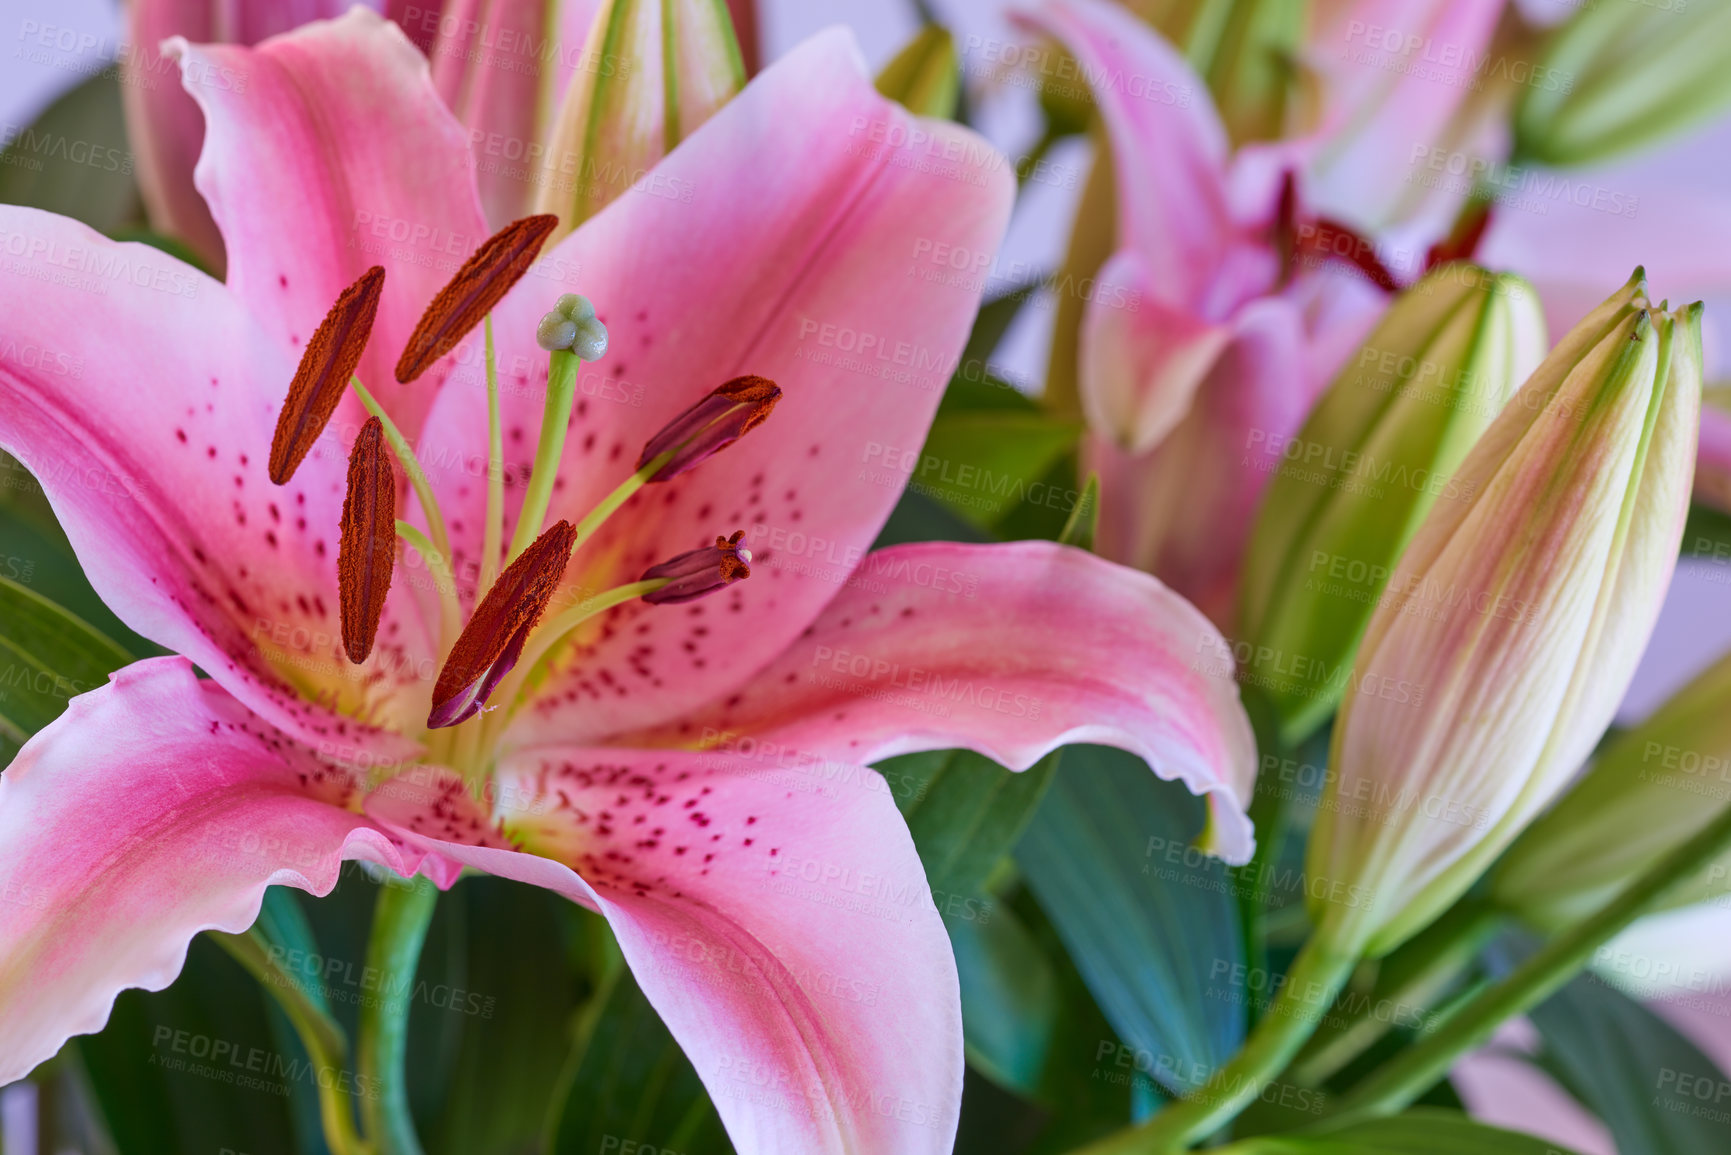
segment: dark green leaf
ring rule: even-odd
[[[103,1032],[76,1040],[96,1101],[120,1155],[144,1155],[229,1149],[255,1155],[300,1155],[305,1149],[296,1142],[292,1105],[300,1096],[315,1095],[318,1079],[343,1079],[342,1073],[314,1069],[290,1031],[286,1041],[277,1037],[267,1017],[267,1000],[257,983],[216,945],[201,937],[193,941],[182,974],[164,992],[123,991]]]
[[[0,202],[41,208],[74,218],[106,233],[119,228],[139,217],[139,200],[133,175],[134,159],[127,143],[118,79],[113,67],[71,88],[46,108],[33,124],[19,131],[0,154]]]
[[[688,1155],[709,1155],[733,1150],[694,1069],[625,968],[619,967],[596,1013],[588,1017],[567,1067],[564,1098],[556,1110],[549,1148],[551,1155],[585,1155],[621,1149],[627,1141]]]
[[[52,591],[54,601],[130,652],[136,658],[165,652],[129,631],[98,597],[84,574],[37,481],[14,458],[0,452],[0,576],[40,591]]]
[[[1068,747],[1059,773],[1014,853],[1016,861],[1113,1027],[1127,1044],[1154,1057],[1147,1072],[1171,1090],[1181,1091],[1200,1082],[1235,1052],[1243,1036],[1244,989],[1230,978],[1243,959],[1240,929],[1226,868],[1192,848],[1204,824],[1204,805],[1179,784],[1161,782],[1140,759],[1105,746]]]
[[[1074,446],[1079,427],[1036,412],[1016,412],[1002,409],[937,415],[917,461],[891,464],[905,474],[909,487],[944,504],[958,514],[983,528],[993,527],[1024,501],[1043,502],[1054,496],[1046,492],[1045,475]]]
[[[1001,540],[1058,540],[1082,499],[1075,452],[1067,452],[1056,460],[1037,486],[1028,487],[1020,503],[1011,508],[992,528]]]
[[[982,303],[963,353],[956,380],[951,382],[950,391],[955,391],[958,385],[971,381],[984,381],[988,373],[987,364],[1024,306],[1038,291],[1045,278],[1041,277],[1007,291]],[[1003,385],[995,391],[1002,393],[1005,388],[1013,392],[1013,387]],[[950,392],[946,392],[945,403],[950,403]]]
[[[963,1022],[968,1062],[1000,1084],[1031,1098],[1038,1097],[1060,1008],[1057,978],[1053,968],[1018,917],[1009,908],[999,906],[986,919],[946,919],[960,977]]]
[[[608,935],[602,919],[547,890],[499,878],[468,876],[441,899],[439,915],[448,925],[445,948],[423,960],[418,979],[411,1031],[425,1024],[451,1036],[444,1081],[424,1084],[436,1113],[420,1130],[430,1155],[504,1155],[535,1150],[544,1133],[583,997],[592,993],[591,977],[571,960],[566,941],[569,935]]]
[[[971,751],[955,750],[903,756],[887,760],[881,769],[897,788],[894,792],[914,840],[935,896],[978,892],[993,867],[1013,846],[1031,818],[1051,780],[1059,755],[1050,754],[1025,772],[1014,773]]]
[[[1317,1134],[1257,1138],[1218,1149],[1217,1155],[1572,1155],[1554,1142],[1477,1123],[1458,1111],[1419,1109],[1388,1119],[1377,1119]]]
[[[1529,1015],[1541,1035],[1540,1065],[1586,1107],[1604,1121],[1622,1152],[1644,1155],[1703,1155],[1731,1151],[1731,1112],[1723,1105],[1731,1093],[1731,1080],[1692,1042],[1644,1006],[1590,974],[1577,977]]]
[[[1731,515],[1706,505],[1695,503],[1690,507],[1681,544],[1681,555],[1686,558],[1696,558],[1731,563]]]
[[[933,541],[951,541],[978,542],[988,540],[986,535],[943,505],[917,492],[909,490],[904,492],[873,545],[874,550],[910,542]]]
[[[131,654],[67,611],[18,582],[0,577],[0,733],[19,743],[60,715],[70,697],[93,689],[105,682],[108,674],[131,661]]]

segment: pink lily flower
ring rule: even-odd
[[[826,32],[776,63],[660,164],[656,189],[623,196],[542,256],[493,311],[505,460],[490,454],[481,338],[473,333],[414,386],[393,385],[391,367],[422,307],[487,232],[464,131],[437,97],[425,61],[396,26],[360,9],[256,47],[172,45],[208,123],[197,177],[230,256],[226,285],[145,246],[114,243],[51,213],[0,207],[0,325],[119,373],[55,376],[52,361],[0,367],[0,442],[38,475],[95,587],[126,623],[178,654],[128,666],[33,738],[0,781],[0,1084],[23,1075],[74,1034],[100,1029],[119,989],[166,987],[198,931],[246,929],[273,883],[327,894],[348,857],[451,885],[464,865],[551,888],[607,917],[638,982],[692,1060],[741,1152],[949,1151],[958,1115],[963,1065],[957,972],[912,841],[872,761],[903,751],[968,746],[1019,769],[1064,742],[1121,745],[1211,800],[1221,855],[1246,860],[1255,745],[1232,683],[1198,667],[1223,641],[1200,614],[1152,578],[1053,543],[912,545],[866,554],[898,494],[852,481],[870,445],[920,446],[978,305],[976,293],[907,276],[923,239],[989,252],[1006,224],[1012,192],[1005,164],[962,128],[915,119],[877,94],[848,35]],[[565,607],[654,570],[691,581],[687,550],[743,528],[753,574],[704,599],[666,606],[630,601],[585,622],[461,727],[425,727],[448,638],[434,574],[398,563],[365,664],[344,657],[336,551],[354,412],[346,407],[284,487],[266,477],[274,427],[300,351],[337,296],[376,262],[387,271],[360,377],[415,446],[451,535],[464,608],[475,605],[493,467],[508,477],[506,522],[521,508],[548,373],[536,322],[577,286],[600,303],[612,350],[583,373],[545,519],[579,521],[629,473],[638,451],[719,382],[750,371],[781,383],[775,413],[733,448],[625,501],[573,556],[554,604]],[[873,1005],[828,996],[824,975],[884,993]],[[196,84],[218,68],[247,78],[243,91]],[[396,507],[428,524],[412,493]]]
[[[1386,297],[1367,277],[1331,269],[1340,257],[1388,285],[1389,277],[1367,245],[1329,221],[1301,216],[1281,168],[1297,168],[1303,153],[1289,146],[1244,148],[1229,157],[1226,134],[1203,83],[1171,45],[1125,10],[1104,0],[1052,0],[1021,21],[1063,43],[1091,79],[1112,151],[1118,203],[1117,250],[1102,269],[1082,323],[1079,386],[1088,427],[1083,466],[1101,473],[1101,553],[1156,574],[1230,631],[1239,565],[1254,508],[1283,448],[1332,374],[1380,313]]]

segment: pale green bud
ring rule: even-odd
[[[1266,431],[1250,430],[1245,451],[1276,469],[1259,510],[1242,575],[1240,622],[1253,651],[1246,676],[1275,707],[1285,743],[1296,746],[1331,714],[1345,689],[1355,650],[1403,549],[1436,501],[1466,502],[1474,496],[1455,475],[1469,449],[1544,355],[1545,325],[1537,295],[1524,280],[1463,264],[1440,267],[1402,295],[1326,391],[1295,438],[1274,445]]]
[[[536,211],[560,216],[560,236],[582,223],[642,179],[649,169],[742,89],[747,77],[728,9],[723,0],[605,0],[595,16],[584,51],[584,60],[562,103],[537,192]]]
[[[1402,555],[1364,634],[1333,734],[1329,778],[1308,845],[1311,912],[1324,942],[1341,953],[1381,954],[1398,945],[1450,906],[1566,785],[1596,744],[1626,690],[1669,585],[1688,507],[1701,393],[1700,305],[1673,311],[1650,304],[1640,272],[1563,339],[1475,444],[1456,474],[1463,498],[1438,501]],[[1334,893],[1359,894],[1356,903],[1330,901]]]
[[[1585,5],[1555,34],[1514,112],[1515,159],[1557,166],[1583,165],[1601,161],[1671,136],[1715,116],[1731,102],[1731,4],[1715,0],[1661,6],[1625,0],[1599,0]]]

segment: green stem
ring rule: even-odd
[[[1382,961],[1363,1013],[1355,1017],[1331,1018],[1295,1060],[1290,1073],[1295,1083],[1320,1085],[1380,1039],[1393,1025],[1418,1019],[1421,1024],[1432,1024],[1439,998],[1454,985],[1501,923],[1500,912],[1474,894],[1461,900],[1430,927]]]
[[[448,564],[452,555],[446,525],[427,476],[412,448],[389,416],[363,385],[358,377],[351,377],[351,387],[370,414],[379,418],[387,441],[415,491],[429,525],[434,546]]]
[[[484,322],[489,435],[487,501],[483,548],[476,595],[483,598],[497,576],[502,542],[503,504],[503,458],[502,429],[492,321],[490,312]]]
[[[538,444],[508,556],[513,560],[539,536],[550,501],[561,460],[574,400],[581,359],[567,349],[550,352],[548,379]]]
[[[1214,1134],[1257,1100],[1315,1029],[1352,970],[1354,959],[1336,954],[1319,937],[1311,937],[1294,960],[1275,999],[1251,1033],[1240,1051],[1190,1096],[1170,1105],[1141,1125],[1122,1130],[1080,1150],[1074,1155],[1168,1155]]]
[[[670,450],[651,459],[639,470],[627,478],[579,521],[575,528],[573,552],[584,544],[602,524],[671,460],[676,450]]]
[[[278,1002],[303,1043],[314,1066],[321,1120],[326,1142],[334,1155],[372,1155],[374,1149],[357,1134],[349,1105],[341,1089],[347,1080],[321,1077],[328,1071],[334,1076],[344,1070],[347,1057],[347,1041],[341,1028],[309,995],[298,976],[282,968],[263,937],[255,930],[237,935],[212,932],[210,937],[236,959]]]
[[[441,652],[455,644],[461,628],[461,616],[454,576],[444,554],[418,528],[400,519],[395,522],[396,532],[420,557],[435,585],[441,609]]]
[[[1267,908],[1273,874],[1281,856],[1287,806],[1285,792],[1273,776],[1259,772],[1249,812],[1257,842],[1251,861],[1237,872],[1240,918],[1246,964],[1255,970],[1267,971]],[[1279,719],[1268,702],[1250,687],[1244,694],[1263,765],[1280,765],[1292,751],[1281,739]],[[1258,1016],[1252,1006],[1250,1019],[1253,1024]]]
[[[366,963],[381,978],[379,995],[362,1007],[359,1032],[359,1075],[369,1093],[362,1101],[362,1116],[369,1139],[376,1143],[379,1155],[423,1155],[409,1110],[405,1063],[410,1004],[418,962],[439,893],[430,880],[418,876],[404,883],[395,881],[381,887],[375,907]]]
[[[1443,1025],[1363,1081],[1337,1102],[1329,1115],[1343,1123],[1401,1110],[1442,1078],[1459,1056],[1483,1044],[1501,1023],[1536,1006],[1587,965],[1596,949],[1639,917],[1673,889],[1696,875],[1731,845],[1731,807],[1718,818],[1639,877],[1599,911],[1554,938],[1502,980],[1459,1009]]]

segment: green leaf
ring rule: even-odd
[[[593,992],[596,979],[569,951],[570,940],[610,935],[601,918],[544,889],[504,879],[470,875],[441,898],[419,972],[411,1015],[410,1054],[424,1039],[445,1058],[417,1071],[411,1058],[417,1124],[429,1155],[507,1155],[539,1148],[584,996]]]
[[[1551,1141],[1478,1123],[1458,1112],[1420,1108],[1392,1118],[1371,1120],[1322,1134],[1257,1138],[1218,1149],[1217,1155],[1573,1155]],[[1644,1148],[1640,1155],[1653,1155]]]
[[[1084,549],[1091,549],[1098,529],[1099,513],[1100,487],[1098,475],[1091,472],[1083,488],[1081,496],[1071,513],[1057,539],[1060,543]]]
[[[133,175],[134,157],[128,147],[116,68],[111,68],[71,88],[47,107],[33,124],[19,131],[0,154],[0,202],[45,209],[79,220],[106,234],[140,217],[140,203]]]
[[[1619,1151],[1644,1155],[1704,1155],[1731,1150],[1731,1113],[1723,1109],[1724,1098],[1731,1095],[1731,1080],[1700,1049],[1656,1014],[1590,974],[1574,979],[1529,1015],[1542,1037],[1538,1063],[1590,1111],[1598,1115],[1612,1133]]]
[[[1081,427],[1037,412],[993,411],[938,413],[917,461],[890,463],[906,474],[909,487],[938,501],[983,528],[991,528],[1024,502],[1053,505],[1068,514],[1075,501],[1063,491],[1052,492],[1043,477],[1074,446]]]
[[[1681,557],[1723,561],[1731,561],[1731,515],[1698,502],[1690,506],[1681,543]]]
[[[1057,974],[1019,918],[1008,907],[999,907],[987,918],[946,920],[959,973],[965,1045],[969,1063],[1004,1087],[1031,1098],[1038,1097],[1060,1011]]]
[[[16,459],[0,452],[0,576],[37,590],[53,590],[53,600],[139,658],[166,652],[127,629],[97,595],[84,574],[37,481]]]
[[[0,733],[18,744],[59,716],[71,696],[92,690],[105,682],[108,674],[133,660],[123,648],[69,612],[18,582],[0,577]]]
[[[901,756],[887,760],[881,769],[896,787],[895,794],[917,848],[941,912],[943,896],[978,892],[992,869],[1010,850],[1031,819],[1052,779],[1060,755],[1056,751],[1022,773],[1012,772],[969,750],[954,750]]]
[[[959,517],[946,506],[912,490],[903,493],[872,546],[873,550],[910,542],[939,541],[981,542],[989,539],[981,530]]]
[[[614,971],[611,983],[577,1041],[567,1066],[564,1098],[556,1108],[548,1151],[553,1155],[585,1155],[621,1149],[627,1141],[685,1155],[707,1155],[732,1151],[717,1115],[694,1069],[639,989],[628,970],[622,966]]]
[[[956,377],[949,386],[952,391],[961,383],[988,384],[987,363],[1026,304],[1038,291],[1045,278],[1041,277],[993,297],[982,303],[964,349]],[[1034,403],[1006,382],[991,382],[993,389],[1014,393],[1030,407],[1036,407]],[[945,403],[949,402],[951,393],[946,391]]]
[[[954,118],[958,109],[961,81],[958,58],[953,38],[947,30],[936,24],[926,24],[914,37],[885,67],[876,80],[876,86],[881,94],[900,103],[918,116],[944,119]]]
[[[159,1155],[163,1152],[219,1151],[226,1148],[254,1155],[302,1155],[308,1149],[295,1140],[295,1103],[316,1094],[316,1080],[342,1077],[341,1073],[315,1071],[291,1030],[280,1036],[271,1028],[266,997],[256,982],[217,946],[201,936],[192,942],[183,972],[167,990],[151,993],[129,989],[120,993],[107,1026],[97,1035],[79,1037],[74,1045],[83,1063],[96,1102],[120,1155]]]
[[[1204,804],[1179,784],[1160,781],[1141,760],[1113,748],[1081,746],[1066,749],[1061,770],[1015,851],[1015,859],[1108,1019],[1126,1043],[1157,1058],[1146,1072],[1177,1093],[1201,1081],[1235,1052],[1243,1037],[1244,1012],[1239,986],[1224,978],[1243,962],[1239,922],[1226,869],[1191,846],[1204,824]]]

